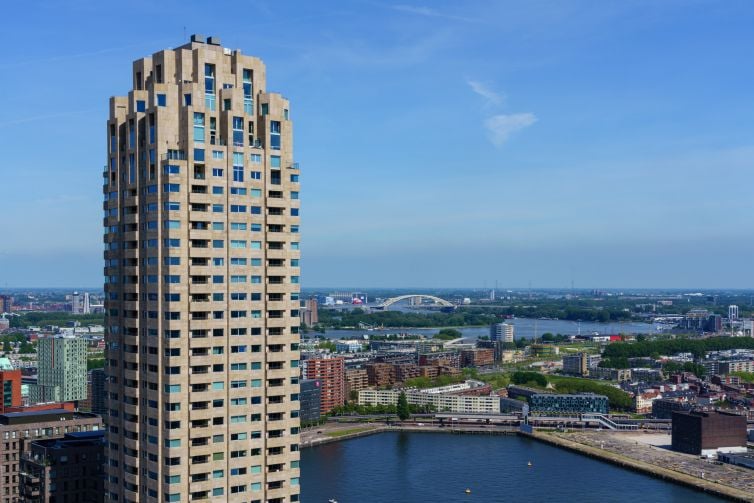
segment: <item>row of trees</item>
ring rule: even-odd
[[[62,312],[29,312],[18,316],[14,316],[10,317],[10,324],[11,328],[27,328],[30,326],[43,326],[47,325],[64,326],[70,322],[79,321],[82,326],[93,325],[104,325],[104,314],[74,314]]]
[[[651,357],[656,358],[662,355],[671,355],[679,353],[692,353],[695,358],[703,358],[706,352],[733,349],[754,349],[754,338],[714,337],[703,339],[695,339],[683,338],[654,340],[650,341],[646,340],[634,343],[616,343],[608,345],[603,352],[603,357],[609,359],[610,363],[617,365],[621,358],[644,357]]]

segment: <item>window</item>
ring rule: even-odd
[[[220,168],[212,168],[212,176],[215,177],[223,177],[224,170]]]
[[[260,154],[251,154],[250,157],[250,162],[256,164],[261,164],[262,160],[262,155]]]
[[[250,249],[257,250],[261,250],[261,241],[251,241],[250,244]]]
[[[299,243],[297,242],[291,242],[291,249],[294,250],[299,250]]]
[[[222,151],[213,150],[213,159],[220,160],[224,159],[224,152]]]
[[[235,152],[233,154],[233,181],[238,182],[244,182],[243,159],[243,153]]]
[[[156,95],[157,99],[157,106],[161,107],[165,107],[166,105],[166,95],[164,94],[158,94]]]
[[[243,231],[247,230],[247,224],[245,223],[232,222],[231,225],[231,230],[238,230]]]
[[[231,194],[245,196],[247,193],[247,189],[242,187],[231,187],[230,192]]]
[[[269,111],[269,105],[265,103],[264,102],[261,106],[261,114],[264,116],[268,115]]]
[[[168,201],[164,203],[164,207],[165,211],[180,211],[180,203],[178,202],[172,201]]]
[[[251,266],[260,267],[262,264],[261,258],[252,258],[251,261]]]
[[[224,248],[224,241],[222,240],[213,240],[212,243],[212,247],[218,249]]]
[[[251,171],[250,174],[250,178],[253,180],[261,180],[261,172],[257,171]]]
[[[136,111],[139,112],[145,112],[146,108],[146,105],[144,100],[137,100],[136,103]]]
[[[262,193],[261,189],[251,189],[250,192],[250,196],[253,198],[258,198],[262,197]]]
[[[168,384],[164,385],[164,392],[167,393],[180,393],[181,389],[181,385],[179,384],[175,384],[167,385]]]
[[[224,192],[224,188],[221,186],[213,186],[212,189],[212,194],[219,195],[223,194]]]
[[[231,240],[230,245],[231,248],[238,249],[245,249],[246,247],[246,241],[244,240]]]
[[[224,264],[224,258],[213,258],[213,265],[216,266],[223,266]]]
[[[194,142],[199,143],[204,143],[205,137],[205,119],[203,113],[194,112],[194,119],[193,121],[194,125],[193,130]]]
[[[189,93],[185,94],[184,95],[184,105],[187,106],[191,106],[192,104],[192,95]]]
[[[163,171],[165,175],[175,175],[180,173],[180,167],[181,166],[168,164],[163,167]]]
[[[251,225],[251,229],[249,229],[253,232],[261,232],[262,228],[261,224],[257,223],[252,223]]]
[[[280,150],[281,146],[281,125],[280,121],[270,121],[270,148],[273,150]]]
[[[273,168],[280,168],[281,166],[281,158],[282,157],[274,155],[270,156],[270,167]]]
[[[221,204],[213,204],[212,207],[212,212],[215,213],[223,213],[224,211],[224,206]]]
[[[205,153],[204,149],[195,148],[194,151],[194,161],[204,162],[205,160]]]
[[[243,118],[234,116],[232,121],[233,131],[233,146],[243,146],[243,139],[244,135],[243,126]]]
[[[205,94],[210,95],[215,95],[215,66],[211,64],[205,64]]]
[[[253,114],[252,84],[252,71],[248,69],[243,69],[242,78],[243,91],[244,103],[244,113],[249,115]]]
[[[248,278],[244,275],[231,275],[231,283],[246,283]]]
[[[212,222],[212,230],[216,230],[220,231],[224,230],[224,222]]]
[[[294,183],[298,183],[299,181],[299,175],[297,174],[291,174],[290,177],[290,181]]]
[[[180,185],[178,184],[173,184],[167,183],[169,184],[164,184],[163,189],[164,187],[164,192],[179,192],[180,190]]]
[[[166,229],[180,229],[180,221],[176,220],[168,220],[163,222]]]
[[[290,211],[291,216],[299,216],[299,213],[300,209],[298,208],[291,208]]]
[[[300,199],[299,198],[299,192],[297,191],[291,191],[290,194],[291,199],[296,200]]]
[[[261,215],[261,207],[259,206],[251,206],[250,209],[250,213],[253,215]]]

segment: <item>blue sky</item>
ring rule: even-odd
[[[753,92],[754,4],[746,1],[474,1],[222,2],[134,1],[115,3],[73,0],[24,3],[5,7],[0,87],[0,286],[97,286],[101,284],[101,171],[106,155],[105,123],[109,96],[128,92],[131,61],[185,41],[184,32],[219,36],[225,45],[262,58],[268,66],[268,88],[292,99],[296,155],[302,166],[303,286],[477,287],[499,281],[500,286],[575,287],[751,287],[754,274],[748,263],[754,253],[754,96]]]

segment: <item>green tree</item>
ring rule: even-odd
[[[397,406],[397,414],[400,420],[404,421],[409,418],[411,413],[410,409],[405,392],[401,392],[398,399]]]
[[[11,352],[12,350],[10,342],[7,340],[6,339],[3,343],[3,351],[7,353],[7,352]]]

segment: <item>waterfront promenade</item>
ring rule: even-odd
[[[716,464],[692,455],[676,452],[669,449],[670,437],[666,434],[654,434],[638,432],[597,431],[550,432],[536,431],[531,437],[544,442],[604,460],[608,462],[691,487],[736,501],[754,502],[754,474],[752,470],[727,464]]]

